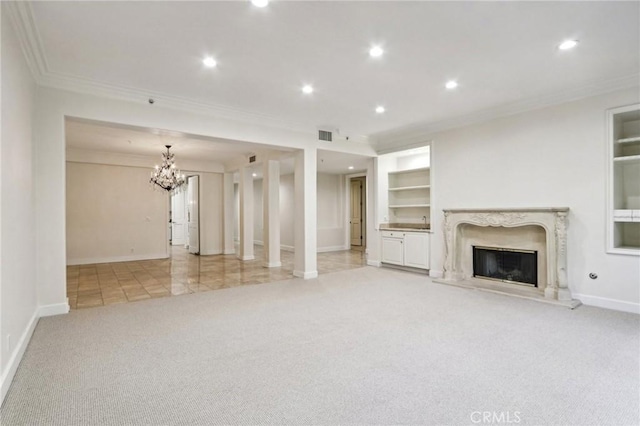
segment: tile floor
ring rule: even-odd
[[[293,253],[282,251],[281,256],[282,266],[278,268],[266,268],[262,266],[262,247],[255,247],[256,260],[243,262],[237,259],[235,255],[196,256],[188,254],[184,247],[172,246],[171,257],[167,259],[69,266],[67,268],[67,295],[72,309],[77,309],[123,303],[160,297],[174,296],[251,284],[257,284],[293,278]],[[356,268],[366,265],[363,252],[354,250],[318,254],[318,273],[323,273]]]

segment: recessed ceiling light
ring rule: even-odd
[[[251,0],[251,3],[255,6],[261,8],[265,7],[269,4],[269,0]]]
[[[353,170],[354,168],[354,166],[349,166],[348,168],[349,170]]]
[[[255,173],[252,174],[253,177],[257,177],[257,174]]]
[[[314,89],[311,85],[304,85],[302,88],[302,92],[306,94],[310,94],[313,93]]]
[[[382,106],[378,106],[375,108],[375,112],[379,114],[381,114],[385,112],[385,108]]]
[[[209,56],[210,57],[205,57],[203,60],[203,64],[208,67],[213,68],[217,66],[217,62],[214,58]]]
[[[455,81],[453,80],[449,80],[445,85],[446,88],[449,89],[455,89],[458,85],[459,84]]]
[[[377,45],[370,48],[369,53],[371,57],[379,57],[383,55],[384,51],[380,46]]]
[[[564,40],[558,47],[558,49],[563,50],[568,50],[573,48],[577,46],[578,42],[577,40]]]

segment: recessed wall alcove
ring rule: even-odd
[[[445,241],[445,254],[444,277],[436,282],[446,283],[533,299],[562,305],[574,308],[580,305],[580,301],[572,299],[567,280],[567,217],[569,208],[557,208],[487,209],[445,209],[444,235]],[[523,286],[512,283],[498,282],[473,276],[473,246],[481,246],[505,249],[537,251],[537,286]]]

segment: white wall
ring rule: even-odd
[[[317,248],[319,252],[328,251],[343,250],[348,248],[345,244],[345,202],[344,175],[318,173],[317,178]],[[280,212],[281,234],[281,247],[287,250],[292,250],[294,246],[294,174],[288,174],[280,176]],[[255,179],[254,184],[254,240],[259,244],[263,243],[263,194],[262,179]]]
[[[253,184],[254,206],[253,210],[254,220],[253,219],[254,227],[254,242],[258,244],[263,244],[264,242],[263,237],[264,239],[263,218],[263,179],[254,179]]]
[[[342,175],[318,173],[317,178],[317,246],[319,251],[327,251],[348,249],[350,245],[345,245],[345,236],[348,231],[345,220],[347,205],[345,205],[346,196],[345,193],[345,177]]]
[[[568,103],[433,135],[432,154],[432,175],[435,191],[432,195],[432,269],[442,271],[444,244],[442,234],[443,208],[567,207],[571,209],[568,224],[568,269],[569,287],[574,295],[585,303],[632,311],[639,309],[640,293],[640,257],[605,253],[606,158],[605,109],[638,102],[639,92],[636,88]],[[588,278],[590,271],[598,274],[598,280]]]
[[[295,212],[294,205],[295,201],[294,180],[294,174],[280,175],[280,190],[279,195],[280,207],[280,227],[281,233],[280,237],[281,243],[281,247],[290,250],[294,250],[294,222]]]
[[[36,239],[34,193],[34,177],[32,131],[32,122],[36,87],[25,62],[13,29],[7,17],[4,1],[2,5],[1,40],[1,92],[2,98],[0,160],[0,183],[1,187],[0,210],[0,251],[1,261],[0,284],[0,351],[1,403],[7,391],[37,321],[38,310],[35,269],[36,255]]]
[[[236,181],[234,184],[234,196],[233,200],[234,204],[233,229],[233,235],[234,243],[239,243],[240,234],[239,223],[239,214],[240,204],[239,189],[239,185]]]
[[[200,205],[200,255],[206,255],[221,254],[223,250],[223,174],[219,173],[211,173],[197,172],[192,174],[197,174],[201,177],[199,185],[200,191],[199,197]]]
[[[67,162],[66,175],[66,243],[67,261],[69,265],[160,258],[168,257],[168,194],[164,191],[155,191],[150,187],[149,180],[150,168]]]

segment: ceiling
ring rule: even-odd
[[[30,5],[48,73],[147,93],[176,97],[238,113],[266,117],[314,130],[323,125],[340,129],[340,135],[371,135],[421,123],[435,123],[519,102],[636,76],[640,67],[640,2],[304,2],[274,1],[262,10],[245,1],[221,2],[174,2],[35,2]],[[579,39],[578,48],[560,52],[556,46],[565,39]],[[380,58],[370,58],[367,51],[373,43],[381,45],[386,53]],[[205,55],[215,56],[219,66],[207,69],[201,61]],[[444,83],[453,78],[460,83],[456,90],[445,90]],[[312,84],[316,90],[309,96],[299,91],[303,84]],[[375,114],[376,105],[385,105],[385,114]],[[144,141],[137,149],[147,149]]]
[[[422,123],[435,123],[509,104],[635,75],[640,69],[640,2],[300,2],[274,1],[265,9],[254,8],[248,1],[222,2],[178,2],[35,2],[30,5],[46,65],[51,74],[123,88],[133,88],[145,94],[183,98],[249,117],[265,117],[313,130],[319,127],[339,129],[341,135],[372,135]],[[179,159],[208,160],[225,164],[265,148],[287,150],[276,147],[104,123],[67,120],[67,147],[157,157],[164,144],[169,144]],[[325,173],[352,173],[366,169],[367,157],[318,150],[318,170]],[[579,46],[572,51],[560,52],[556,45],[564,39],[579,39]],[[374,43],[386,49],[382,58],[370,58],[367,51]],[[211,70],[201,63],[205,55],[215,56],[219,66]],[[313,84],[316,92],[306,96],[299,91],[303,84]],[[460,86],[451,92],[444,88],[445,81],[456,79]],[[385,105],[384,115],[373,112],[376,105]],[[292,168],[283,162],[283,170]]]

